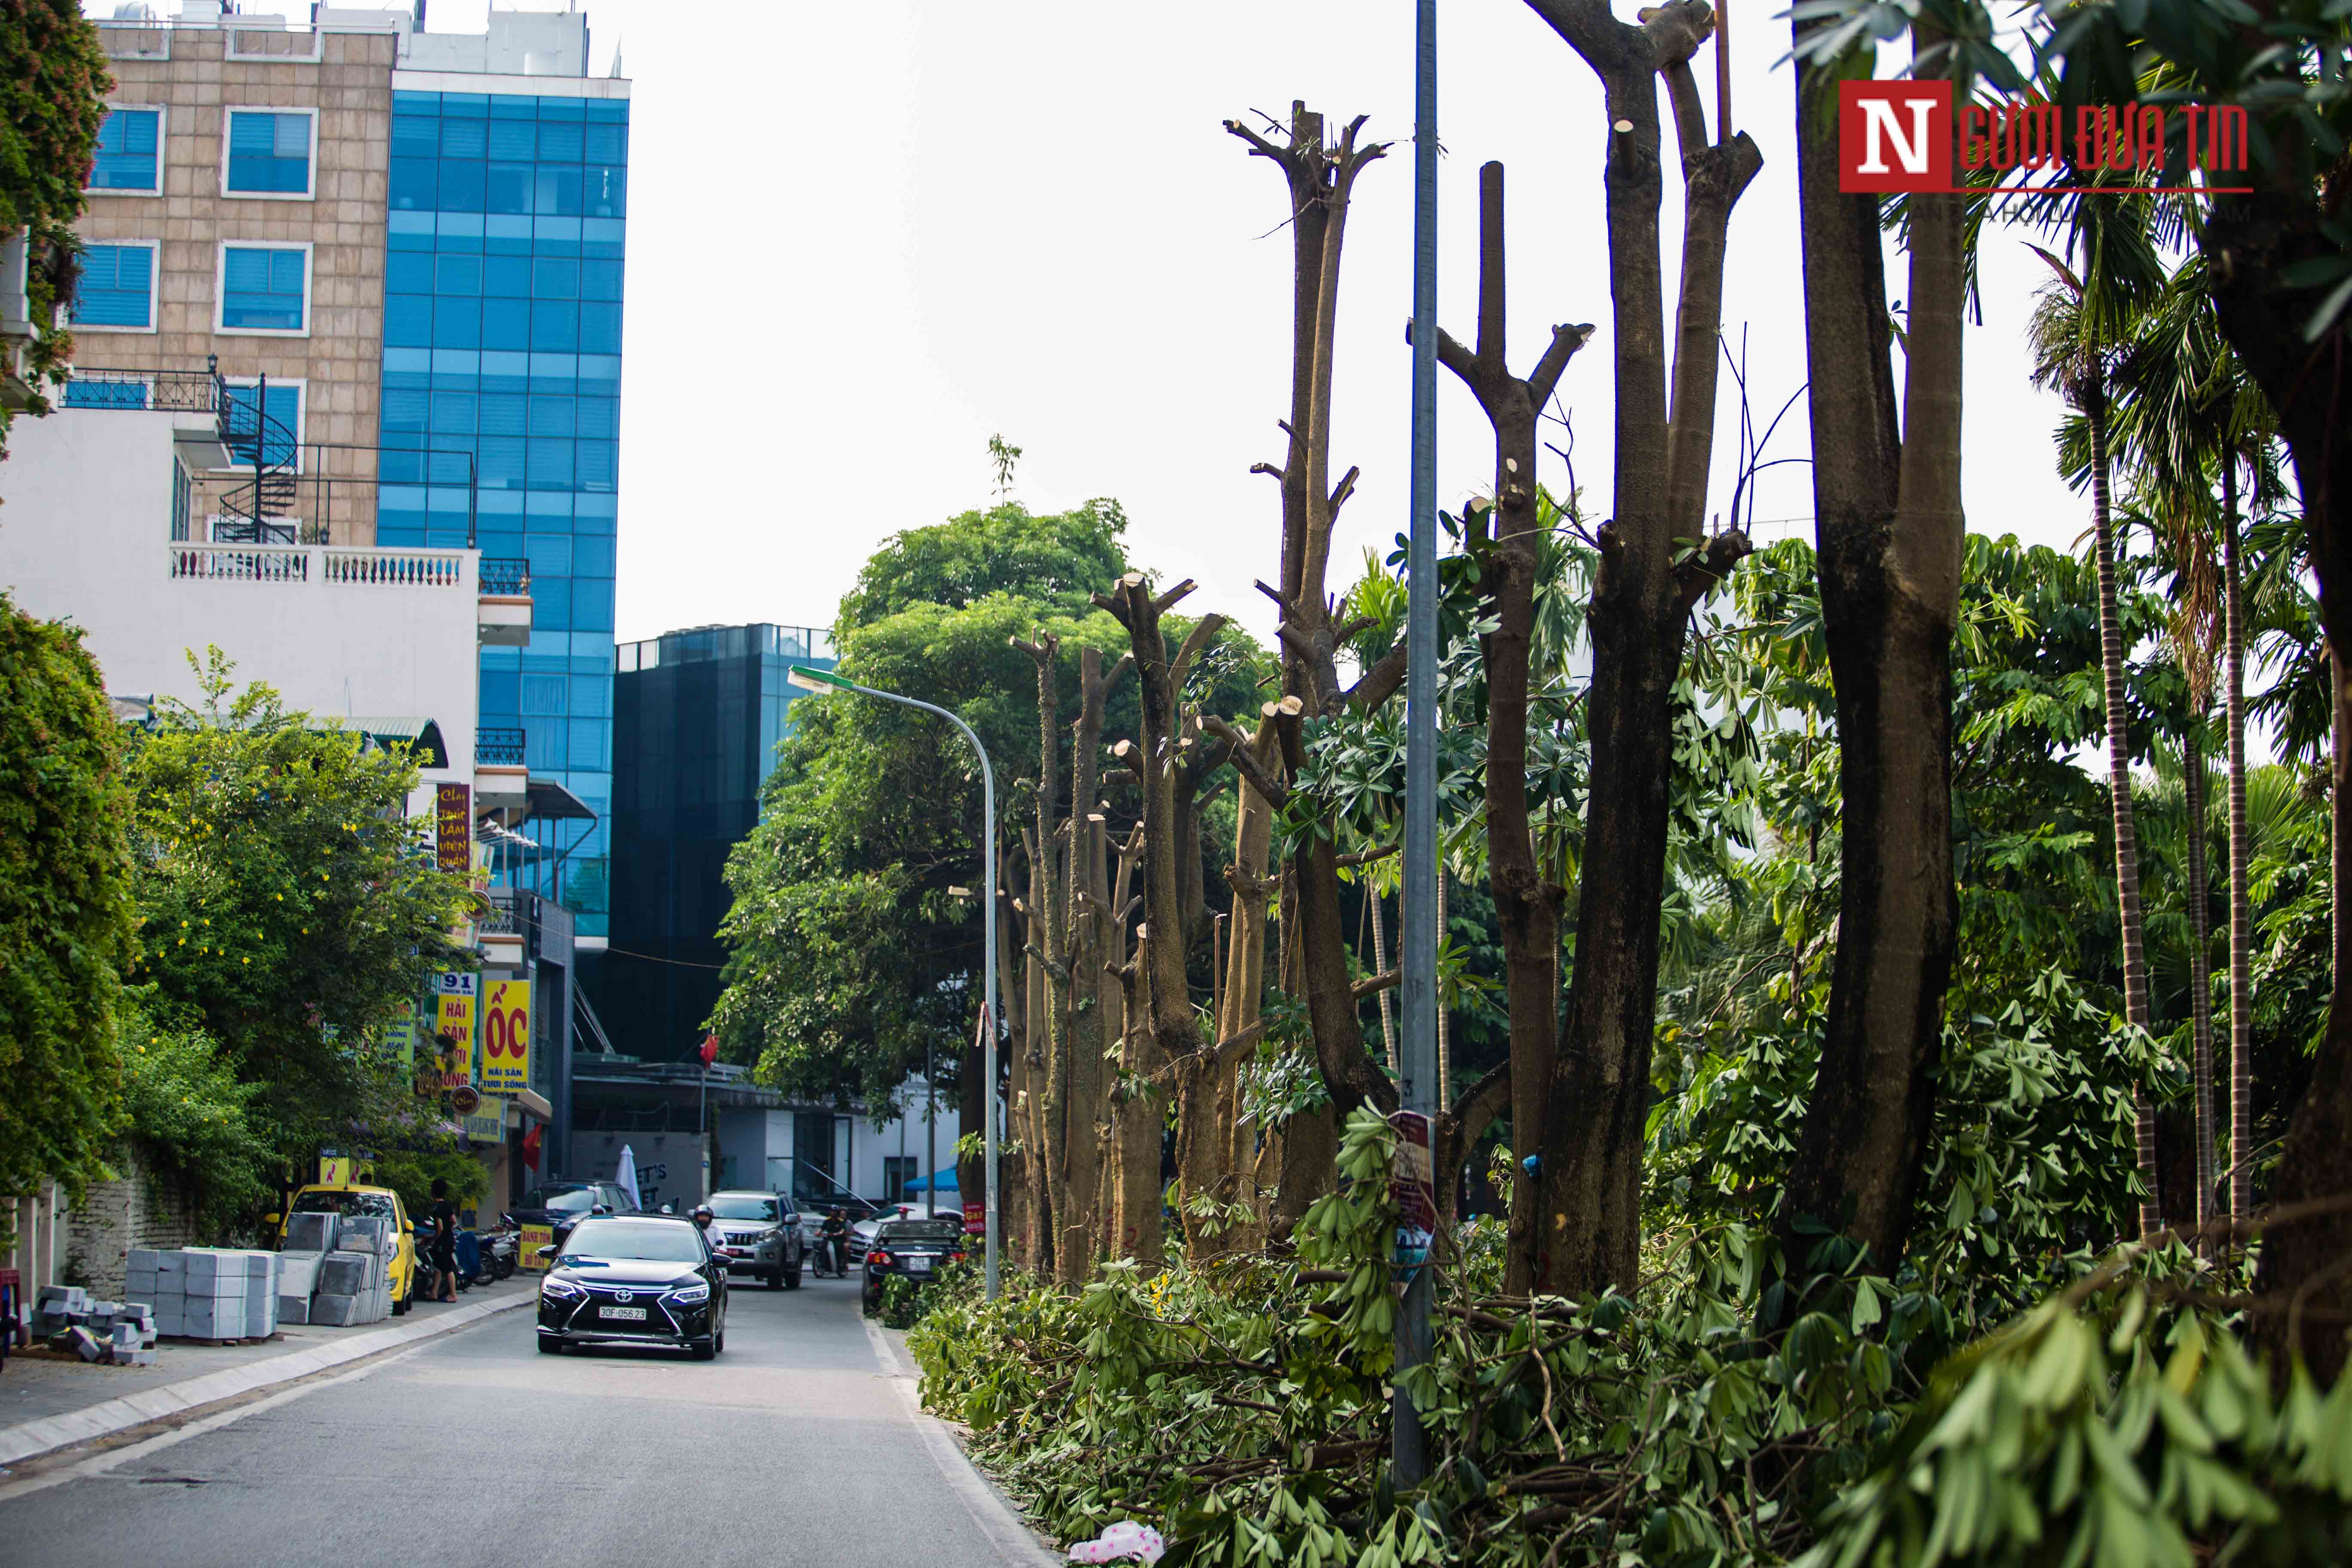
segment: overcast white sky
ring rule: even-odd
[[[1276,570],[1276,498],[1249,464],[1282,456],[1275,420],[1287,406],[1289,242],[1278,175],[1220,127],[1227,116],[1286,113],[1293,98],[1401,145],[1359,184],[1343,270],[1334,462],[1365,470],[1335,553],[1335,586],[1406,524],[1412,1],[1198,0],[1175,11],[1085,0],[863,0],[850,6],[730,0],[585,0],[600,75],[618,46],[634,85],[617,630],[625,641],[695,623],[828,623],[860,563],[882,537],[989,500],[992,432],[1025,448],[1015,493],[1036,510],[1108,493],[1126,502],[1137,562],[1202,584],[1190,607],[1235,614],[1270,640],[1272,608],[1249,584]],[[1588,509],[1605,516],[1610,479],[1609,312],[1597,155],[1606,126],[1591,74],[1519,0],[1446,0],[1441,8],[1441,317],[1465,339],[1474,326],[1476,168],[1497,157],[1509,166],[1514,363],[1531,364],[1556,321],[1601,324],[1563,384]],[[1990,231],[1983,258],[1987,321],[1968,335],[1965,492],[1971,527],[2070,547],[2086,515],[2053,471],[2051,436],[2060,407],[2026,384],[2021,325],[2044,270],[2014,231]],[[1746,331],[1759,419],[1798,388],[1804,374],[1783,1],[1735,0],[1735,121],[1759,141],[1766,164],[1734,215],[1725,330]],[[1441,374],[1441,501],[1449,507],[1488,483],[1492,441],[1474,402]],[[1759,537],[1811,530],[1808,470],[1790,465],[1764,477]],[[1736,428],[1727,380],[1712,508],[1727,506]],[[479,30],[485,0],[431,0],[434,30]],[[1769,455],[1806,450],[1801,401]]]

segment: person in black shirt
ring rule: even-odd
[[[434,1201],[430,1213],[430,1262],[435,1274],[435,1300],[454,1303],[457,1300],[457,1263],[455,1258],[457,1207],[448,1199],[446,1180],[436,1177],[430,1188]]]
[[[844,1208],[835,1206],[819,1226],[820,1257],[829,1256],[833,1272],[837,1276],[845,1275],[845,1249],[849,1227]]]

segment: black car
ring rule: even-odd
[[[878,1226],[871,1249],[866,1254],[862,1294],[864,1309],[869,1315],[878,1309],[887,1279],[896,1274],[921,1280],[929,1279],[948,1263],[963,1261],[966,1256],[964,1226],[961,1217],[887,1219]]]
[[[541,1249],[551,1257],[550,1270],[541,1286],[537,1332],[540,1352],[555,1354],[572,1344],[656,1344],[688,1349],[697,1360],[709,1360],[723,1350],[727,1297],[726,1270],[712,1256],[698,1227],[686,1218],[645,1215],[590,1215],[581,1217],[562,1247]]]

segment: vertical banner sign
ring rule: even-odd
[[[526,1270],[547,1270],[549,1263],[539,1257],[539,1248],[553,1245],[553,1233],[551,1226],[526,1224],[520,1225],[518,1241],[518,1267]]]
[[[437,868],[443,872],[462,876],[470,874],[474,858],[469,784],[446,781],[436,785],[436,845]]]
[[[530,983],[500,980],[488,984],[482,1015],[482,1089],[495,1092],[509,1092],[529,1089],[530,1037]]]
[[[446,1091],[472,1082],[478,976],[473,973],[442,973],[435,976],[436,1016],[435,1032],[441,1058],[439,1088]]]
[[[1431,1117],[1419,1112],[1400,1110],[1389,1118],[1396,1135],[1390,1173],[1391,1197],[1397,1213],[1397,1226],[1392,1260],[1392,1284],[1400,1296],[1429,1258],[1436,1222]]]

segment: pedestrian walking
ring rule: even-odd
[[[430,1186],[433,1204],[430,1213],[430,1260],[436,1276],[435,1300],[454,1304],[457,1300],[456,1246],[457,1209],[448,1197],[446,1179],[436,1178]]]

